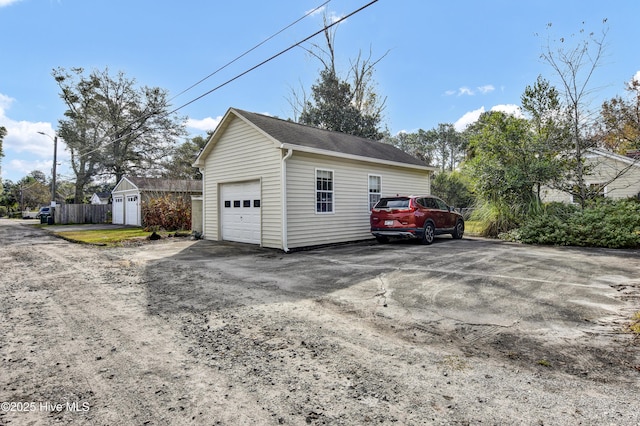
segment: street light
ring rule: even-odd
[[[53,165],[52,172],[52,178],[51,201],[52,199],[51,205],[55,207],[56,185],[56,174],[57,152],[57,135],[53,137],[43,132],[36,132],[46,136],[52,139],[54,143]]]

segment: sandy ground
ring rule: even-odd
[[[521,246],[466,238],[462,240],[439,239],[433,246],[356,244],[288,254],[241,245],[174,239],[116,248],[105,248],[69,243],[41,230],[12,221],[0,220],[0,425],[88,424],[93,425],[199,424],[216,425],[325,424],[336,425],[385,424],[531,424],[640,425],[640,348],[638,340],[623,332],[625,321],[640,308],[640,257],[637,252]]]

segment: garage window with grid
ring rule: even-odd
[[[369,206],[369,210],[372,210],[376,203],[380,200],[381,196],[381,176],[377,175],[368,175],[368,190]]]
[[[334,213],[334,202],[333,179],[333,171],[330,170],[316,169],[316,213]]]

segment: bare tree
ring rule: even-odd
[[[324,27],[324,44],[311,43],[309,48],[303,47],[309,55],[318,60],[323,65],[317,83],[312,87],[310,97],[304,89],[299,92],[292,88],[289,100],[296,121],[325,128],[377,139],[383,137],[378,128],[385,106],[386,98],[380,98],[376,92],[373,77],[376,65],[387,55],[388,51],[378,59],[373,59],[371,49],[366,57],[360,51],[355,59],[350,61],[349,69],[345,79],[339,77],[336,62],[335,37],[336,27],[328,28],[329,19],[327,15],[323,16]]]
[[[570,39],[560,38],[554,41],[548,40],[540,57],[550,65],[558,77],[560,88],[560,92],[564,97],[569,126],[569,136],[571,143],[571,152],[564,152],[570,171],[564,180],[565,184],[561,189],[579,199],[582,206],[589,197],[589,192],[585,180],[585,176],[588,172],[585,163],[585,156],[589,148],[594,147],[593,139],[588,136],[594,122],[594,112],[590,110],[590,96],[594,90],[591,86],[592,77],[601,64],[605,49],[606,27],[599,36],[592,32],[587,34],[583,27],[578,35],[579,39],[576,44],[570,45]],[[551,28],[552,24],[548,24],[547,29]]]

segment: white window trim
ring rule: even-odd
[[[367,183],[368,187],[367,204],[370,211],[374,207],[370,204],[371,202],[371,195],[373,194],[377,194],[378,196],[378,202],[381,197],[382,191],[382,176],[378,174],[368,174]],[[375,177],[379,178],[379,192],[377,193],[372,193],[370,184],[371,182],[371,177]]]
[[[330,215],[335,214],[336,208],[335,185],[335,174],[334,170],[330,169],[319,168],[315,168],[314,181],[314,210],[316,215]],[[332,210],[326,212],[318,211],[317,202],[317,198],[319,190],[317,189],[318,175],[318,171],[329,172],[331,173],[332,191],[321,191],[324,192],[330,192],[332,195],[332,200],[331,202]]]

